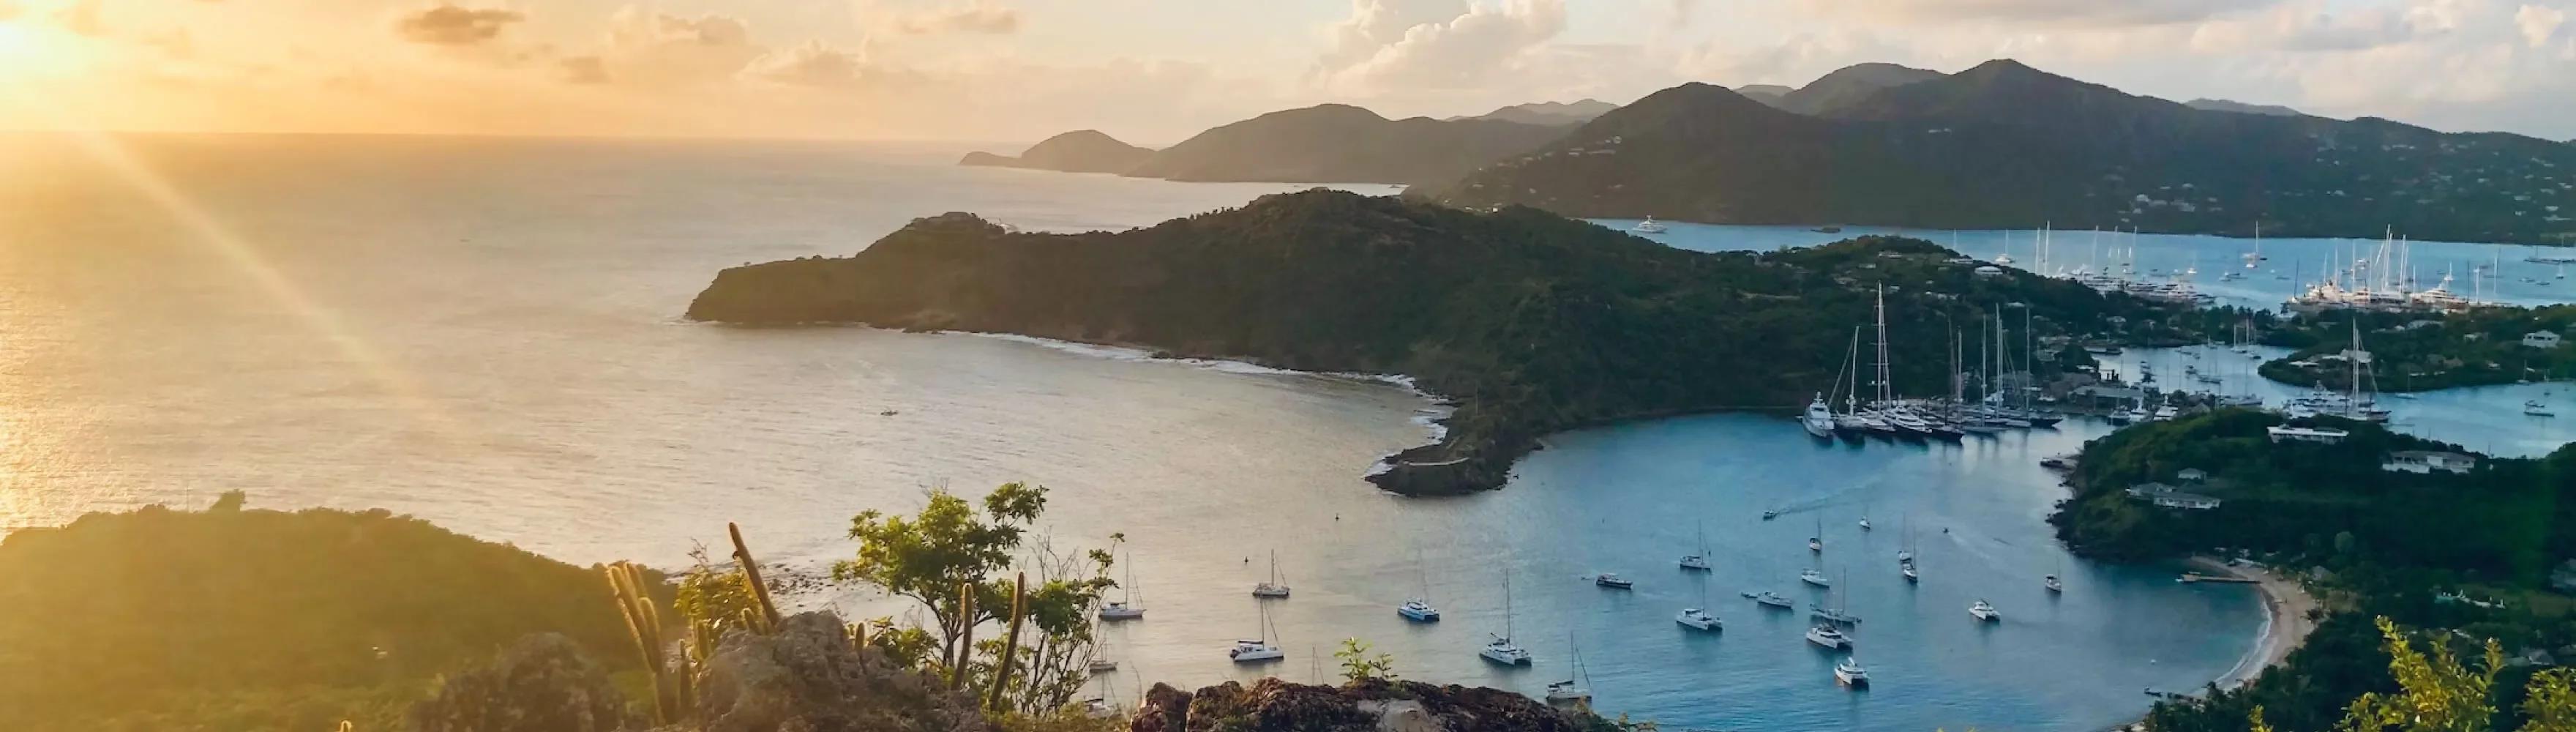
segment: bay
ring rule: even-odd
[[[678,322],[688,299],[725,265],[855,251],[914,217],[962,209],[1030,230],[1121,228],[1236,204],[1297,186],[1178,183],[949,165],[958,149],[848,144],[339,137],[129,137],[92,152],[57,136],[0,136],[0,527],[55,526],[88,511],[209,503],[221,490],[249,490],[254,506],[386,508],[574,562],[634,558],[670,568],[739,521],[763,557],[815,572],[852,549],[841,533],[858,510],[910,511],[937,485],[968,494],[1017,479],[1053,490],[1044,530],[1061,548],[1093,547],[1125,531],[1149,620],[1111,629],[1111,695],[1132,697],[1139,682],[1330,676],[1333,645],[1357,636],[1392,654],[1406,677],[1538,692],[1583,652],[1601,707],[1688,728],[2091,729],[2131,718],[2147,706],[2139,688],[2191,689],[2237,664],[2261,624],[2259,604],[2242,588],[2178,587],[2165,568],[2096,566],[2063,557],[2041,519],[2064,492],[2035,462],[2109,429],[2090,423],[1957,445],[1819,445],[1778,417],[1707,414],[1552,435],[1505,491],[1450,499],[1400,500],[1358,480],[1376,457],[1426,440],[1432,403],[1380,381],[1148,359],[1112,349],[851,328],[746,330]],[[1862,694],[1834,687],[1828,659],[1800,641],[1803,612],[1767,616],[1736,593],[1767,588],[1807,602],[1804,537],[1820,526],[1880,686]],[[1288,661],[1250,669],[1225,662],[1228,641],[1261,632],[1250,590],[1274,549],[1296,597],[1270,606]],[[1514,585],[1515,633],[1539,658],[1531,670],[1488,667],[1473,652],[1501,624],[1503,572]],[[862,614],[902,613],[901,604],[847,588],[797,598]],[[1694,638],[1670,620],[1702,592],[1728,629]],[[1444,622],[1409,626],[1392,609],[1426,580]],[[1891,558],[1910,524],[1923,557],[1924,584],[1903,587]],[[1703,526],[1718,568],[1702,580],[1673,566]],[[1965,607],[1982,596],[2008,614],[1999,628],[1972,623]],[[1635,592],[1604,592],[1583,577],[1609,570],[1638,580]],[[2070,578],[2064,597],[2044,596],[2036,577],[2057,570]]]

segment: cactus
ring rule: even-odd
[[[1026,573],[1022,572],[1016,576],[1012,600],[1009,626],[1006,639],[988,695],[987,708],[1001,710],[1011,670],[1015,662],[1026,611]]]
[[[737,525],[729,521],[728,530],[734,549],[734,556],[743,570],[746,582],[760,610],[763,623],[752,627],[754,631],[763,634],[773,633],[780,621],[780,617],[767,591],[756,562],[748,548]]]
[[[635,642],[639,658],[652,676],[653,688],[652,710],[656,723],[667,724],[675,721],[671,701],[674,691],[674,683],[661,657],[663,644],[661,619],[654,606],[640,569],[628,562],[616,562],[603,568],[621,614]]]
[[[951,675],[949,685],[952,690],[962,688],[973,651],[974,628],[976,624],[976,610],[977,584],[971,581],[960,583],[960,594],[958,608],[958,617],[963,630],[957,643],[950,656]]]

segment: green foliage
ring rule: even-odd
[[[637,718],[627,709],[627,700],[610,683],[600,667],[588,660],[574,642],[558,634],[539,634],[520,639],[489,664],[442,679],[432,696],[414,705],[408,714],[410,732],[609,732],[625,728]]]
[[[326,729],[346,718],[367,730],[397,730],[402,709],[429,688],[431,678],[487,658],[506,643],[530,633],[559,632],[614,671],[637,668],[633,645],[598,572],[555,562],[503,544],[480,541],[386,512],[245,510],[235,501],[226,510],[192,513],[153,507],[127,513],[87,515],[64,527],[20,530],[0,543],[0,730],[235,730]]]
[[[749,589],[748,580],[737,566],[730,563],[720,564],[712,563],[703,546],[690,550],[694,565],[680,578],[672,606],[680,615],[685,626],[705,621],[718,633],[742,624],[744,619],[759,612],[758,604]]]
[[[2549,562],[2552,547],[2567,542],[2576,525],[2558,520],[2566,473],[2543,461],[2489,458],[2470,475],[2394,473],[2378,467],[2390,451],[2457,448],[2396,433],[2376,425],[2328,420],[2351,435],[2340,444],[2271,443],[2264,428],[2282,423],[2278,416],[2251,410],[2219,410],[2207,414],[2127,428],[2085,445],[2073,482],[2077,491],[2051,518],[2061,538],[2088,555],[2122,559],[2150,559],[2226,547],[2304,555],[2342,567],[2366,560],[2386,565],[2482,570],[2535,580]],[[2191,488],[2226,500],[2218,510],[2190,511],[2156,508],[2127,496],[2124,489],[2150,481],[2173,483],[2183,469],[2200,469],[2212,476],[2208,484]]]
[[[2490,729],[2496,709],[2491,699],[2497,673],[2503,668],[2503,652],[2493,639],[2484,643],[2484,662],[2479,669],[2464,668],[2446,644],[2433,642],[2431,655],[2418,651],[2393,622],[2381,617],[2376,621],[2391,658],[2390,671],[2402,690],[2394,694],[2367,693],[2353,702],[2340,729],[2345,732],[2378,732],[2386,729],[2407,732],[2483,732]]]
[[[1395,680],[1397,676],[1393,670],[1393,656],[1385,653],[1370,654],[1370,645],[1354,637],[1345,639],[1334,654],[1340,665],[1344,679],[1348,682],[1358,682],[1370,680]]]
[[[2382,391],[2420,391],[2469,386],[2576,378],[2576,347],[2537,349],[2521,345],[2522,336],[2534,332],[2566,333],[2576,328],[2576,304],[2533,308],[2483,307],[2441,315],[2343,312],[2302,317],[2284,323],[2277,339],[2302,346],[2295,354],[2263,364],[2260,371],[2265,377],[2286,383],[2340,389],[2350,385],[2352,369],[2342,361],[2317,359],[2350,349],[2356,317],[2364,346],[2374,359],[2367,370],[2370,382]],[[2292,361],[2316,361],[2315,367],[2294,366]],[[2437,325],[2411,325],[2426,321]]]
[[[1013,583],[1005,574],[1024,558],[1033,575],[1024,607],[1028,625],[1004,694],[1008,707],[1036,715],[1068,704],[1080,690],[1095,648],[1090,616],[1103,592],[1117,585],[1108,575],[1114,556],[1109,549],[1059,553],[1045,537],[1031,538],[1027,529],[1045,510],[1046,488],[1012,482],[998,487],[975,504],[942,490],[932,491],[924,508],[915,516],[897,516],[870,509],[854,517],[849,536],[860,543],[855,557],[833,565],[835,580],[862,582],[920,603],[937,624],[932,629],[897,628],[884,619],[870,632],[870,643],[917,667],[947,676],[962,670],[970,688],[987,691],[1006,645],[998,633],[965,647],[970,626],[1009,624]],[[960,586],[975,587],[971,618],[961,612]]]
[[[2026,302],[2038,335],[2123,342],[2165,336],[2158,307],[2021,272],[1983,278],[1932,242],[1880,236],[1769,254],[1689,252],[1523,207],[1485,213],[1329,191],[1266,196],[1246,206],[1118,233],[1016,234],[963,214],[919,220],[850,258],[777,262],[727,270],[689,307],[692,318],[751,324],[862,322],[885,327],[1009,332],[1076,341],[1143,344],[1180,356],[1235,358],[1308,371],[1408,374],[1427,390],[1459,399],[1446,443],[1409,452],[1401,459],[1423,465],[1380,472],[1370,478],[1393,491],[1427,493],[1499,487],[1510,464],[1548,432],[1609,420],[1701,410],[1796,408],[1837,382],[1854,328],[1870,323],[1880,286],[1885,285],[1897,390],[1913,396],[1948,393],[1951,337],[1961,335],[1973,360],[1981,319],[2001,309],[2019,351]]]

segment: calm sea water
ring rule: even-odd
[[[1030,229],[1118,228],[1230,205],[1289,186],[1185,184],[949,166],[957,150],[850,145],[259,137],[127,139],[118,165],[50,136],[0,139],[0,526],[58,525],[86,511],[207,502],[220,490],[246,489],[258,506],[384,507],[579,563],[630,557],[670,566],[738,520],[764,557],[816,569],[847,552],[846,517],[862,509],[912,510],[934,485],[970,492],[1017,479],[1053,488],[1045,529],[1063,547],[1098,546],[1112,530],[1128,534],[1148,620],[1110,630],[1116,697],[1147,679],[1193,684],[1270,674],[1302,679],[1330,671],[1323,654],[1344,637],[1369,639],[1412,678],[1538,691],[1582,654],[1601,706],[1691,729],[2095,729],[2145,708],[2139,688],[2193,688],[2236,665],[2261,625],[2258,603],[2241,588],[2175,586],[2164,568],[2094,566],[2063,556],[2040,519],[2064,493],[2034,462],[2109,429],[2092,423],[1957,445],[1819,445],[1780,419],[1735,414],[1667,419],[1553,436],[1504,491],[1446,500],[1399,500],[1358,480],[1375,457],[1425,440],[1428,402],[1379,382],[1180,362],[982,337],[846,329],[736,330],[674,320],[715,269],[748,261],[851,252],[916,216],[966,209]],[[1759,588],[1819,600],[1794,579],[1818,527],[1880,685],[1862,694],[1838,690],[1797,613],[1762,612],[1736,593]],[[1297,597],[1269,606],[1287,661],[1256,669],[1226,663],[1227,641],[1261,632],[1261,610],[1247,595],[1274,550]],[[1539,656],[1536,669],[1497,670],[1473,655],[1487,633],[1501,630],[1508,572],[1517,636]],[[1722,635],[1690,636],[1669,619],[1703,594],[1727,625]],[[1439,625],[1405,625],[1392,606],[1425,588],[1448,615]],[[799,601],[880,614],[900,607],[857,591],[810,594]],[[1899,581],[1892,554],[1912,536],[1926,576],[1919,588]],[[1718,570],[1691,577],[1672,564],[1704,534]],[[1972,623],[1965,607],[1982,596],[2009,615],[2000,627]],[[1606,570],[1636,579],[1635,592],[1604,592],[1582,578]],[[2070,577],[2064,597],[2047,597],[2038,577],[2054,570]],[[2478,421],[2477,413],[2426,412],[2427,424]]]

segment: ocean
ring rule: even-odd
[[[1125,700],[1154,680],[1188,686],[1273,674],[1300,681],[1333,675],[1332,648],[1357,637],[1392,655],[1405,678],[1537,691],[1582,669],[1602,709],[1683,729],[2096,729],[2133,718],[2149,705],[2141,688],[2192,689],[2224,673],[2251,650],[2263,612],[2245,588],[2176,585],[2171,567],[2100,566],[2066,556],[2041,520],[2065,491],[2035,463],[2111,428],[2087,422],[1956,445],[1819,445],[1780,417],[1734,414],[1652,420],[1551,436],[1503,491],[1446,499],[1399,499],[1359,480],[1376,457],[1428,440],[1432,402],[1382,380],[1146,359],[1130,352],[995,337],[839,328],[746,330],[683,322],[676,316],[720,267],[857,250],[914,217],[969,210],[1030,231],[1122,228],[1233,205],[1299,185],[1194,184],[950,165],[961,148],[851,144],[310,136],[140,136],[89,149],[50,135],[0,136],[0,527],[56,526],[89,511],[207,504],[222,490],[247,490],[253,507],[382,507],[579,564],[629,558],[671,568],[738,521],[761,557],[816,572],[851,551],[847,519],[861,510],[911,511],[935,488],[974,494],[1011,480],[1050,488],[1042,532],[1057,549],[1096,547],[1123,531],[1146,620],[1112,627],[1102,693]],[[1809,602],[1839,603],[1864,619],[1855,635],[1878,685],[1855,694],[1833,684],[1830,658],[1800,640]],[[1237,668],[1222,651],[1266,629],[1249,591],[1274,552],[1294,598],[1268,604],[1267,629],[1289,652],[1282,663]],[[800,594],[796,603],[876,616],[905,608],[859,587]],[[1505,626],[1537,656],[1530,669],[1489,667],[1475,650]],[[1424,592],[1446,613],[1440,624],[1405,624],[1394,605]],[[1686,606],[1712,608],[1724,632],[1694,635],[1670,620]],[[1797,612],[1761,611],[1738,593],[1769,589],[1800,601]],[[1911,543],[1922,557],[1923,583],[1902,583],[1892,553]],[[1839,597],[1805,589],[1795,575],[1813,565],[1838,577]],[[1717,567],[1703,575],[1674,566],[1703,539]],[[1965,611],[1980,597],[2001,607],[2004,623],[1979,625]],[[1601,590],[1586,576],[1625,574],[1636,590]],[[2050,572],[2069,578],[2063,597],[2040,589]],[[1821,530],[1827,551],[1810,556],[1803,539]]]

